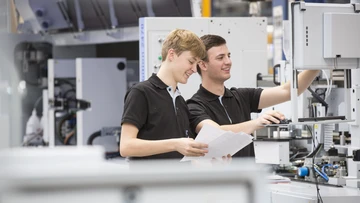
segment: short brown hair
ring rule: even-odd
[[[170,32],[170,33],[166,38],[162,46],[162,61],[165,61],[169,49],[174,49],[175,53],[178,55],[185,51],[190,51],[191,53],[194,57],[198,57],[200,59],[204,59],[206,56],[206,52],[204,44],[202,42],[198,36],[194,33],[188,30],[181,29],[177,29]]]
[[[220,46],[226,44],[226,40],[222,37],[221,36],[208,34],[201,37],[200,38],[205,46],[206,52],[213,47]],[[201,70],[198,64],[197,67],[197,71],[201,77]],[[208,61],[207,55],[205,58],[203,58],[204,61]]]

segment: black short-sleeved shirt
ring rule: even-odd
[[[190,113],[190,124],[192,129],[194,130],[198,124],[202,121],[206,119],[210,119],[217,123],[221,125],[235,124],[251,120],[250,113],[253,112],[262,112],[258,108],[261,93],[263,89],[259,88],[233,88],[229,89],[225,88],[225,94],[221,97],[210,92],[200,85],[200,89],[194,94],[192,98],[187,101]],[[234,155],[234,157],[239,157],[254,156],[254,148],[253,143],[244,148]]]
[[[139,130],[137,138],[147,140],[157,140],[187,137],[193,137],[193,133],[190,132],[189,117],[189,113],[188,108],[184,99],[181,95],[177,96],[174,102],[168,91],[172,90],[154,74],[146,81],[141,82],[131,88],[127,93],[125,97],[124,111],[121,124],[126,123],[135,125]],[[129,157],[132,159],[151,159],[174,158],[181,158],[184,156],[175,151],[167,153],[143,157]]]

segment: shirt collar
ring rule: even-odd
[[[172,89],[171,87],[166,85],[154,72],[151,77],[148,79],[150,83],[157,87],[157,88],[162,89],[167,89],[169,92],[169,87],[171,91]],[[176,92],[179,94],[181,94],[177,86],[176,88]]]
[[[200,84],[200,87],[197,93],[200,97],[204,98],[208,101],[212,101],[217,99],[221,96],[219,95],[217,95],[210,92],[206,89]],[[230,90],[225,87],[223,88],[225,88],[225,92],[223,97],[233,97],[233,96]]]
[[[164,89],[168,87],[154,72],[151,77],[148,79],[150,83],[151,83],[155,86],[160,89]]]
[[[167,90],[172,97],[176,97],[180,95],[181,95],[181,93],[178,88],[177,86],[175,92],[173,91],[171,86],[169,86],[165,88],[167,89]]]

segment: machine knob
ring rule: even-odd
[[[47,20],[45,20],[41,22],[41,27],[46,30],[51,26],[51,22]]]
[[[44,17],[45,13],[45,10],[42,8],[37,8],[35,11],[35,15],[40,18],[43,17]]]
[[[298,175],[302,177],[310,175],[309,174],[309,169],[306,167],[300,167],[302,168],[298,168]]]

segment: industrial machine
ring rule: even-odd
[[[344,5],[334,4],[311,4],[300,3],[296,4],[291,4],[291,48],[292,52],[290,60],[290,64],[293,70],[292,90],[292,98],[296,98],[297,86],[296,76],[298,69],[312,69],[316,67],[319,69],[344,69],[344,96],[346,109],[344,117],[335,117],[336,121],[334,122],[331,117],[323,117],[317,113],[320,116],[312,120],[303,120],[297,119],[296,110],[292,116],[293,124],[304,124],[302,125],[317,124],[315,131],[314,140],[315,144],[324,143],[331,123],[349,122],[351,136],[351,148],[348,149],[348,155],[352,155],[354,151],[360,149],[358,134],[359,136],[359,123],[358,114],[355,110],[359,102],[358,88],[359,84],[359,47],[353,44],[347,39],[356,39],[358,35],[352,35],[360,32],[360,28],[357,23],[360,22],[359,9],[359,4],[348,4]],[[346,186],[358,187],[358,184],[353,184],[359,180],[348,180]],[[353,173],[352,169],[349,169],[349,176],[354,178],[359,179],[358,172]],[[349,168],[358,167],[357,164],[349,160]],[[296,100],[291,99],[293,107],[296,105]],[[323,140],[317,138],[321,133],[324,137]],[[318,25],[323,25],[323,29],[319,29]],[[343,24],[343,20],[349,23]],[[310,41],[311,39],[315,42]]]
[[[264,191],[264,186],[252,183],[263,177],[250,173],[254,170],[236,170],[202,171],[203,176],[195,171],[160,170],[146,171],[130,171],[99,162],[91,163],[85,161],[100,158],[105,151],[92,152],[84,150],[85,156],[76,156],[76,150],[98,137],[110,138],[102,143],[106,151],[117,151],[118,143],[114,135],[118,136],[124,95],[130,85],[124,70],[128,69],[128,57],[102,58],[98,44],[138,42],[139,66],[135,65],[140,81],[147,79],[152,73],[158,71],[161,60],[161,45],[168,32],[176,28],[190,29],[200,36],[209,33],[223,35],[233,56],[232,78],[226,83],[226,87],[256,87],[256,74],[267,72],[267,18],[194,18],[192,1],[167,1],[143,0],[133,1],[111,0],[105,1],[89,0],[15,0],[15,6],[25,21],[18,28],[24,33],[34,33],[44,42],[51,44],[51,51],[41,53],[38,45],[17,51],[24,55],[18,59],[24,70],[28,62],[47,62],[47,77],[39,77],[39,97],[42,91],[43,111],[42,119],[30,119],[29,132],[38,133],[36,126],[42,126],[42,140],[30,133],[21,133],[11,125],[12,134],[25,134],[22,141],[28,145],[41,145],[45,142],[56,151],[44,149],[18,151],[21,156],[25,154],[41,157],[48,153],[74,153],[60,160],[74,159],[72,164],[62,166],[56,170],[37,170],[59,166],[50,161],[48,166],[46,162],[56,156],[49,156],[42,159],[29,159],[22,157],[11,153],[1,157],[7,168],[0,168],[4,172],[17,171],[14,176],[6,176],[12,173],[1,173],[1,180],[11,185],[2,184],[0,195],[2,202],[49,201],[44,194],[53,195],[50,201],[67,201],[77,197],[84,201],[99,201],[99,197],[106,197],[110,201],[138,202],[149,199],[168,201],[162,194],[177,194],[180,190],[187,194],[176,200],[183,202],[188,197],[199,201],[232,200],[248,202],[266,202]],[[286,79],[291,82],[292,91],[291,100],[286,108],[290,109],[289,122],[275,127],[271,142],[256,142],[256,162],[280,165],[280,169],[295,172],[291,184],[272,184],[270,196],[272,202],[316,202],[321,199],[326,202],[358,202],[360,195],[360,164],[359,160],[360,138],[360,101],[360,72],[359,68],[360,48],[359,42],[360,26],[359,4],[314,4],[298,2],[290,4],[290,19],[284,42],[290,48],[285,51],[287,60],[280,63],[281,73],[286,70],[290,73]],[[312,84],[313,92],[297,98],[297,75],[299,70],[324,69],[328,76],[341,69],[343,73],[343,87],[330,89],[333,85]],[[200,77],[194,74],[185,85],[179,87],[186,100],[195,92],[200,82]],[[299,127],[310,136],[304,139],[311,153],[299,150],[289,155],[292,146],[291,139],[302,137]],[[333,130],[341,132],[340,145],[334,145]],[[23,177],[17,177],[25,163],[32,163]],[[65,186],[71,185],[59,199],[58,189]],[[88,184],[106,186],[99,190],[88,188]],[[79,145],[74,152],[72,147],[63,149],[62,144]],[[7,125],[9,118],[1,116],[1,125]],[[7,84],[0,83],[0,91],[7,90]],[[316,102],[306,99],[311,94]],[[281,139],[284,132],[288,131],[286,139]],[[164,181],[159,185],[154,182],[160,179]],[[17,118],[19,109],[13,108]],[[1,127],[7,135],[10,130]],[[83,195],[85,191],[89,195],[85,200]],[[192,193],[202,187],[200,193]],[[31,114],[36,100],[31,105]],[[42,179],[45,173],[49,179]],[[24,90],[23,86],[19,85],[19,90]]]
[[[272,164],[278,164],[284,169],[288,167],[288,171],[297,172],[292,177],[293,181],[289,184],[281,184],[271,185],[271,196],[272,202],[336,202],[340,201],[353,202],[358,202],[360,195],[359,189],[360,185],[359,160],[360,146],[359,137],[360,133],[359,120],[360,115],[358,111],[360,103],[359,87],[360,83],[360,73],[359,66],[360,52],[358,43],[353,43],[353,40],[358,41],[360,30],[360,4],[317,4],[301,2],[294,2],[289,4],[290,11],[289,30],[285,34],[284,44],[288,39],[289,49],[285,51],[287,59],[282,65],[290,69],[291,97],[291,116],[288,123],[277,125],[269,125],[269,127],[285,128],[289,129],[287,138],[281,140],[281,132],[277,132],[279,137],[272,139],[273,146],[282,146],[282,148],[267,146],[268,151],[272,147],[271,154],[279,154],[272,159],[264,160],[264,153],[260,150],[262,157],[256,159],[263,163],[267,161]],[[310,90],[312,96],[316,102],[310,101],[312,114],[302,118],[304,109],[297,95],[297,77],[299,70],[324,70],[330,72],[343,68],[343,87],[341,91],[343,95],[336,95],[343,100],[343,109],[336,115],[330,115],[341,106],[330,106],[322,99],[320,93],[328,96],[333,93],[330,89],[333,85],[325,85],[326,92],[321,93]],[[292,130],[299,126],[310,135],[311,145],[311,153],[303,152],[301,158],[295,160],[288,157],[290,146],[277,141],[285,141],[302,135]],[[341,145],[334,145],[333,133],[337,124],[336,131],[343,133],[345,129],[340,129],[338,124],[347,125],[347,130],[351,140],[349,145],[345,145],[345,137],[341,138]],[[334,110],[329,108],[338,108]]]
[[[48,100],[43,103],[48,103],[48,107],[44,111],[48,118],[44,126],[48,126],[48,130],[44,130],[49,134],[43,134],[48,137],[48,143],[51,148],[57,145],[81,145],[92,144],[96,137],[113,136],[104,139],[108,141],[95,141],[107,148],[107,151],[118,152],[118,148],[120,129],[120,124],[123,108],[123,99],[127,90],[126,69],[126,60],[123,58],[78,58],[75,60],[66,59],[62,60],[49,60],[48,84]]]

